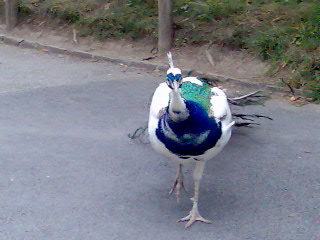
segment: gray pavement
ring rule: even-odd
[[[247,113],[259,113],[273,117],[274,121],[261,120],[261,125],[250,128],[235,129],[230,143],[220,155],[208,163],[201,188],[200,207],[203,216],[212,220],[212,224],[197,223],[185,231],[183,223],[176,223],[177,219],[186,215],[191,207],[190,193],[183,195],[181,203],[177,204],[174,197],[168,197],[168,192],[174,179],[175,164],[154,152],[149,145],[129,139],[126,135],[146,123],[148,114],[148,101],[156,86],[162,79],[158,74],[119,65],[50,54],[40,51],[17,48],[0,44],[0,240],[29,239],[63,240],[158,239],[259,240],[320,240],[320,130],[319,125],[320,107],[312,104],[298,108],[275,98],[267,102],[265,107],[253,106],[234,109]],[[188,174],[186,185],[191,190],[193,181]]]

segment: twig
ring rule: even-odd
[[[279,79],[290,89],[290,93],[291,92],[294,97],[295,95],[295,94],[294,90],[289,83],[288,83],[282,78]]]
[[[75,44],[78,44],[77,35],[76,30],[77,29],[73,28],[73,40]]]
[[[158,52],[158,48],[157,47],[153,47],[150,52],[152,54],[157,54]]]
[[[135,130],[133,134],[130,134],[129,132],[128,137],[131,139],[136,139],[144,135],[145,131],[147,130],[147,126],[143,127],[140,127]]]
[[[190,20],[190,18],[187,18],[183,19],[179,21],[176,22],[177,24],[185,22]]]
[[[208,60],[210,64],[214,67],[215,65],[214,61],[211,54],[210,54],[208,50],[205,50],[205,53]]]
[[[43,24],[47,22],[45,21],[43,21],[39,23],[38,26],[39,27],[43,25]]]
[[[258,93],[262,92],[262,90],[259,90],[255,91],[251,93],[238,97],[230,98],[227,99],[231,101],[236,101],[244,99],[252,96]]]
[[[145,61],[154,59],[158,56],[154,56],[150,57],[144,58],[141,60]]]

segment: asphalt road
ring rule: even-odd
[[[30,239],[63,240],[107,240],[112,239],[165,240],[169,239],[230,240],[316,240],[320,239],[320,106],[312,105],[296,107],[277,99],[269,100],[264,107],[252,106],[235,110],[243,112],[264,114],[273,117],[273,121],[261,120],[261,125],[250,128],[235,129],[230,143],[220,155],[208,163],[201,186],[200,209],[204,217],[212,220],[212,224],[197,223],[185,231],[183,223],[176,223],[177,218],[186,216],[191,206],[192,179],[187,176],[186,183],[189,193],[182,196],[182,201],[178,205],[174,197],[167,196],[175,175],[175,164],[154,152],[149,145],[128,138],[127,134],[146,124],[148,113],[148,101],[158,83],[163,80],[158,74],[123,66],[49,54],[38,51],[17,48],[0,44],[0,240]]]

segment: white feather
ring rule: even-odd
[[[169,51],[167,54],[168,59],[170,68],[174,68],[173,59],[171,52]]]
[[[213,87],[211,90],[212,94],[212,96],[210,100],[211,106],[211,108],[210,109],[213,115],[216,119],[225,120],[225,123],[228,124],[231,122],[232,118],[231,112],[228,103],[227,98],[225,94],[221,89],[217,87]]]
[[[167,53],[169,65],[171,67],[167,70],[167,74],[172,73],[174,75],[180,74],[181,76],[181,70],[179,68],[175,68],[173,62],[173,60],[171,52],[169,52]]]
[[[198,85],[203,86],[203,84],[198,78],[194,77],[185,77],[184,79],[183,77],[183,82],[191,82]]]
[[[167,74],[172,73],[174,75],[180,74],[181,76],[181,70],[178,68],[170,68],[167,70]]]
[[[171,89],[168,87],[166,83],[161,83],[157,88],[154,93],[151,104],[150,109],[150,117],[152,117],[156,119],[159,119],[162,110],[163,111],[168,105],[169,101],[169,97]]]

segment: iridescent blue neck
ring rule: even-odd
[[[221,122],[217,123],[214,118],[210,118],[204,108],[198,103],[191,101],[186,101],[185,104],[188,111],[188,116],[185,120],[177,121],[173,120],[168,109],[159,122],[156,132],[158,139],[163,142],[168,150],[180,156],[194,156],[203,154],[206,151],[214,146],[220,138],[222,133],[221,128]]]

